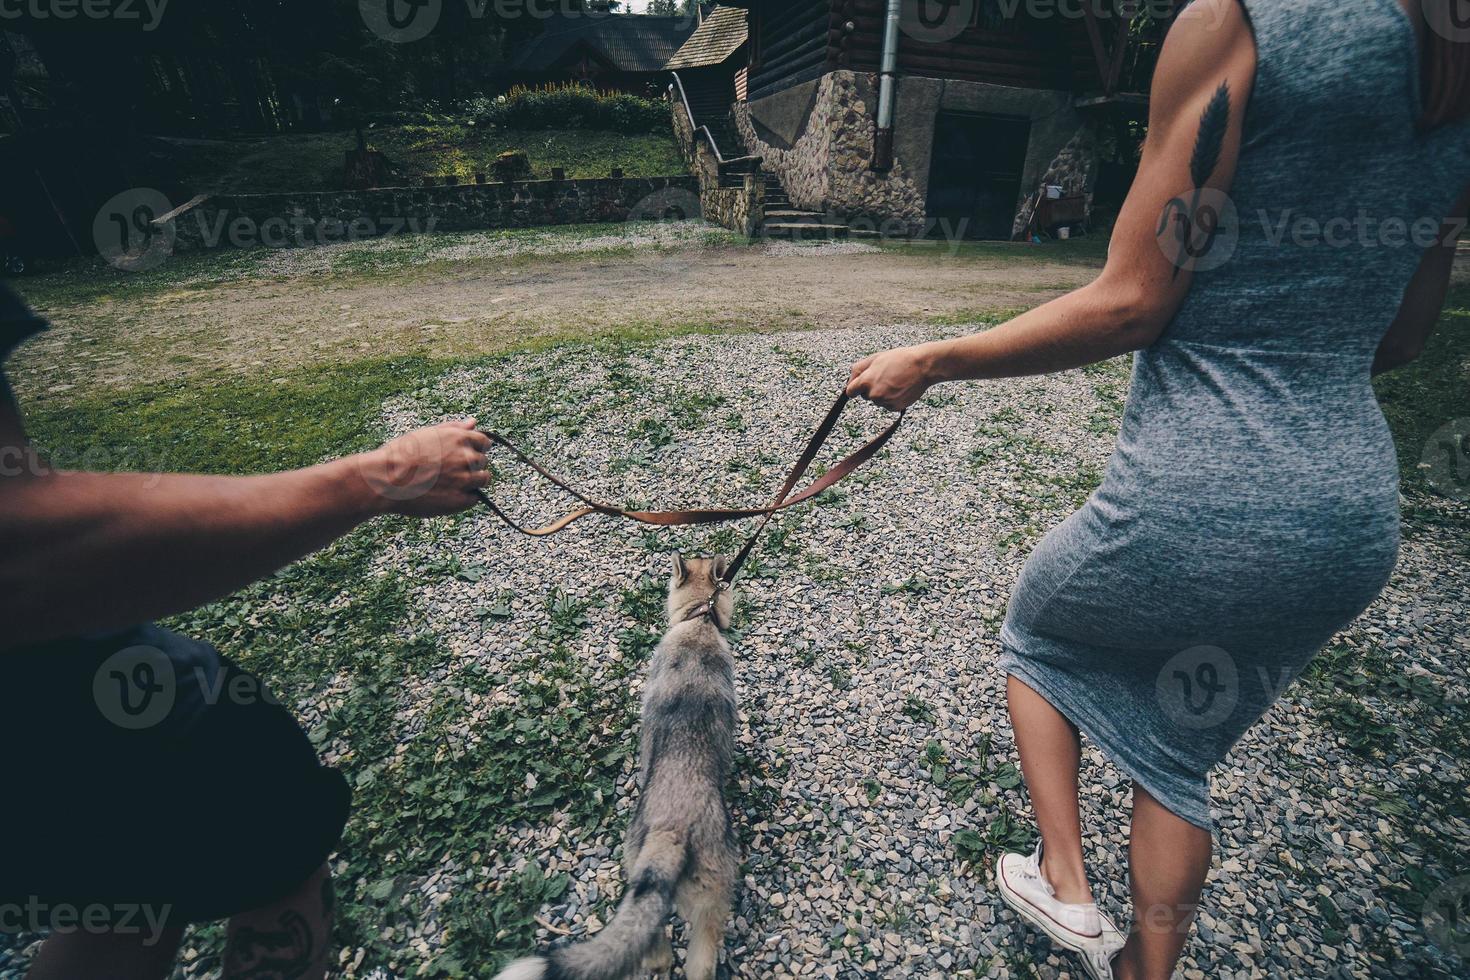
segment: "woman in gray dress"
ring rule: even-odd
[[[1042,842],[1034,855],[1005,855],[995,869],[1002,898],[1059,944],[1080,954],[1093,977],[1168,978],[1179,957],[1212,857],[1208,773],[1331,637],[1373,602],[1395,566],[1399,537],[1397,458],[1369,378],[1416,357],[1443,306],[1458,233],[1470,202],[1470,33],[1448,18],[1453,0],[1201,0],[1182,13],[1164,45],[1154,82],[1148,139],[1135,184],[1114,228],[1107,265],[1096,282],[983,334],[877,354],[854,366],[849,391],[895,410],[910,405],[934,383],[1061,371],[1137,350],[1127,406],[1106,478],[1084,507],[1045,537],[1022,569],[1001,636],[1012,723]],[[1097,910],[1084,865],[1078,805],[1079,729],[1134,781],[1129,871],[1135,923],[1127,942]]]

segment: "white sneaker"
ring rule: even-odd
[[[1093,980],[1114,980],[1114,975],[1112,963],[1121,948],[1121,944],[1115,946],[1106,941],[1078,954],[1089,977]]]
[[[1016,853],[1004,853],[996,863],[996,880],[1002,899],[1026,920],[1049,936],[1055,943],[1073,952],[1086,953],[1104,947],[1103,916],[1095,903],[1077,904],[1063,903],[1056,899],[1054,890],[1041,871],[1042,844],[1038,843],[1035,851],[1029,856]]]

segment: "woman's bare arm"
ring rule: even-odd
[[[132,624],[183,610],[224,595],[324,545],[372,517],[387,512],[426,516],[457,512],[475,504],[474,490],[488,483],[483,454],[490,444],[470,419],[418,431],[374,451],[294,472],[244,477],[57,472],[40,463],[26,439],[15,404],[0,390],[0,598],[0,652],[23,644]]]
[[[1160,221],[1173,201],[1192,205],[1195,187],[1191,165],[1198,145],[1216,143],[1220,153],[1203,186],[1224,193],[1232,183],[1239,152],[1243,118],[1255,76],[1255,42],[1237,0],[1199,0],[1181,14],[1164,44],[1153,82],[1149,133],[1137,176],[1115,226],[1105,269],[1093,283],[984,333],[875,355],[854,365],[848,391],[895,410],[913,403],[930,385],[943,381],[1046,373],[1085,365],[1147,346],[1159,336],[1187,295],[1192,279],[1188,264],[1178,262],[1172,221],[1160,237]],[[1211,140],[1222,106],[1229,112],[1222,140]]]
[[[1466,190],[1442,227],[1436,244],[1425,251],[1418,268],[1405,291],[1399,311],[1379,347],[1372,370],[1375,375],[1400,367],[1416,359],[1431,335],[1442,313],[1449,286],[1457,248],[1457,240],[1466,223],[1466,217],[1470,212],[1470,189]]]

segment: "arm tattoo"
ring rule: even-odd
[[[249,926],[241,927],[231,939],[227,952],[224,976],[232,980],[296,980],[306,975],[313,964],[316,942],[309,924],[298,912],[293,910],[282,913],[278,920],[279,929],[260,930]]]
[[[1218,168],[1229,128],[1232,110],[1228,81],[1222,81],[1203,112],[1190,163],[1192,199],[1187,203],[1182,196],[1170,200],[1165,206],[1157,233],[1162,236],[1173,220],[1178,246],[1174,262],[1173,279],[1186,267],[1209,253],[1218,230],[1218,215],[1213,208],[1201,209],[1200,205],[1205,186]],[[1203,232],[1203,239],[1199,240],[1198,230]],[[1202,215],[1203,210],[1209,210],[1209,215]]]

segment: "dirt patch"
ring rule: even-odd
[[[268,372],[321,362],[407,354],[459,357],[515,347],[542,338],[667,333],[691,330],[758,330],[935,321],[958,323],[989,310],[1025,308],[1089,281],[1096,267],[1023,246],[981,256],[943,250],[759,245],[633,245],[612,252],[495,256],[348,272],[308,269],[283,277],[277,264],[222,282],[52,307],[53,331],[23,348],[13,365],[17,388],[27,397],[42,398],[84,386],[122,386],[191,376],[207,371]]]

